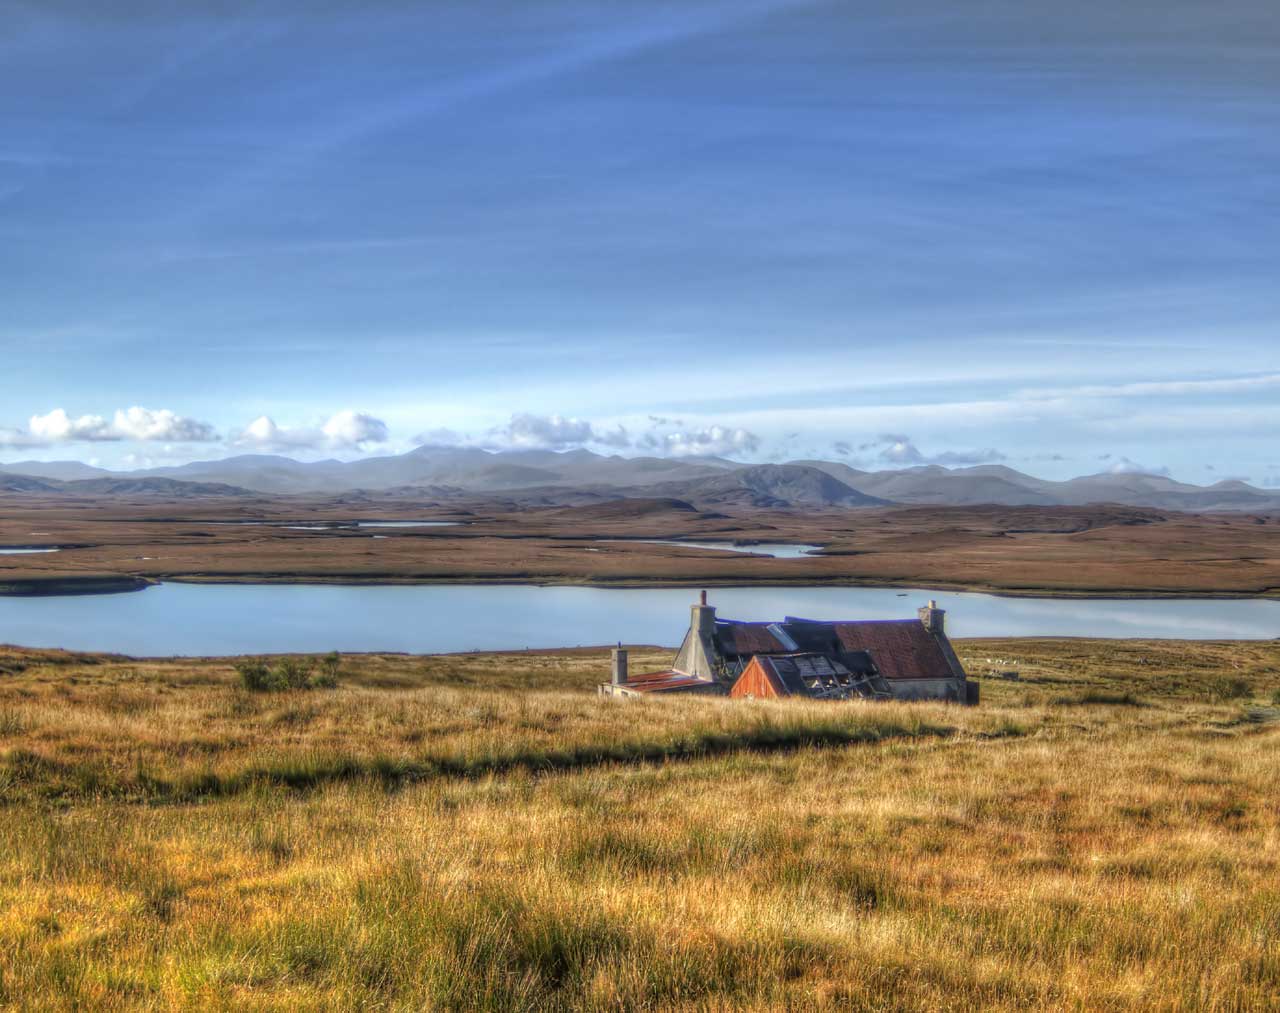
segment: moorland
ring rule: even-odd
[[[605,650],[424,657],[372,655],[330,659],[337,685],[270,693],[246,689],[242,659],[143,659],[0,648],[0,1005],[18,1008],[393,1009],[1263,1009],[1280,993],[1280,643],[1007,640],[956,642],[969,671],[981,680],[983,705],[766,703],[709,699],[616,701],[593,692],[608,666]],[[668,652],[635,647],[636,666],[666,664]]]
[[[324,498],[127,495],[77,497],[24,494],[4,497],[0,547],[57,548],[56,552],[0,555],[0,592],[29,594],[138,590],[155,581],[400,583],[497,582],[588,584],[607,586],[831,584],[914,587],[1050,596],[1275,596],[1280,593],[1280,514],[1188,513],[1133,506],[913,506],[785,509],[696,505],[674,498],[635,498],[577,505],[514,503],[498,498],[434,499],[417,495],[346,494]],[[815,544],[816,554],[775,559],[752,551],[755,543]],[[448,521],[439,527],[358,527],[356,521]],[[723,549],[651,543],[654,539],[722,542]]]

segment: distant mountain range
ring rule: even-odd
[[[1045,481],[999,465],[949,469],[937,465],[867,473],[836,462],[805,460],[776,465],[749,465],[714,457],[672,459],[599,455],[586,450],[489,452],[476,449],[421,447],[405,454],[352,461],[300,462],[283,456],[247,455],[164,468],[115,473],[76,462],[22,462],[0,466],[0,491],[17,494],[144,495],[179,497],[277,495],[325,495],[354,492],[381,493],[419,491],[440,498],[496,494],[515,503],[589,502],[628,497],[676,499],[708,506],[801,507],[858,507],[891,504],[936,505],[1080,505],[1102,503],[1185,511],[1280,511],[1280,495],[1234,480],[1199,486],[1145,474],[1099,474],[1062,481]]]

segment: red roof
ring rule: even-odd
[[[710,681],[673,670],[661,671],[630,676],[625,684],[627,689],[643,693],[665,692],[706,688],[714,685]]]
[[[954,674],[941,647],[920,621],[913,619],[879,621],[837,622],[832,624],[839,641],[846,651],[864,650],[870,652],[881,674],[888,679],[939,679],[952,678]]]

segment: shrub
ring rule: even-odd
[[[235,667],[243,688],[253,692],[267,692],[280,688],[273,684],[273,673],[264,661],[260,659],[249,659],[235,663]]]
[[[1083,706],[1094,705],[1140,707],[1150,707],[1151,704],[1130,692],[1116,693],[1099,690],[1088,690],[1078,695],[1056,698],[1051,702],[1057,705],[1068,705]]]
[[[242,687],[252,692],[277,692],[337,687],[340,670],[340,656],[334,652],[319,661],[319,674],[315,659],[292,657],[280,658],[273,667],[262,659],[244,659],[235,665]]]
[[[317,688],[334,688],[338,683],[341,664],[341,655],[335,651],[324,656],[319,663],[320,672],[312,678],[312,685]]]
[[[298,690],[310,688],[313,663],[310,659],[288,657],[280,659],[274,671],[282,688]]]
[[[1234,678],[1220,677],[1209,682],[1207,688],[1211,697],[1220,700],[1231,700],[1247,698],[1252,695],[1252,690],[1248,681],[1241,678]]]

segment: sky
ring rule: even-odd
[[[267,451],[307,459],[402,452],[420,443],[671,455],[720,454],[750,462],[825,457],[865,468],[1000,463],[1049,478],[1138,469],[1203,484],[1231,477],[1280,486],[1280,13],[1273,0],[973,0],[740,0],[190,3],[0,1],[0,460],[80,460],[120,469]]]

